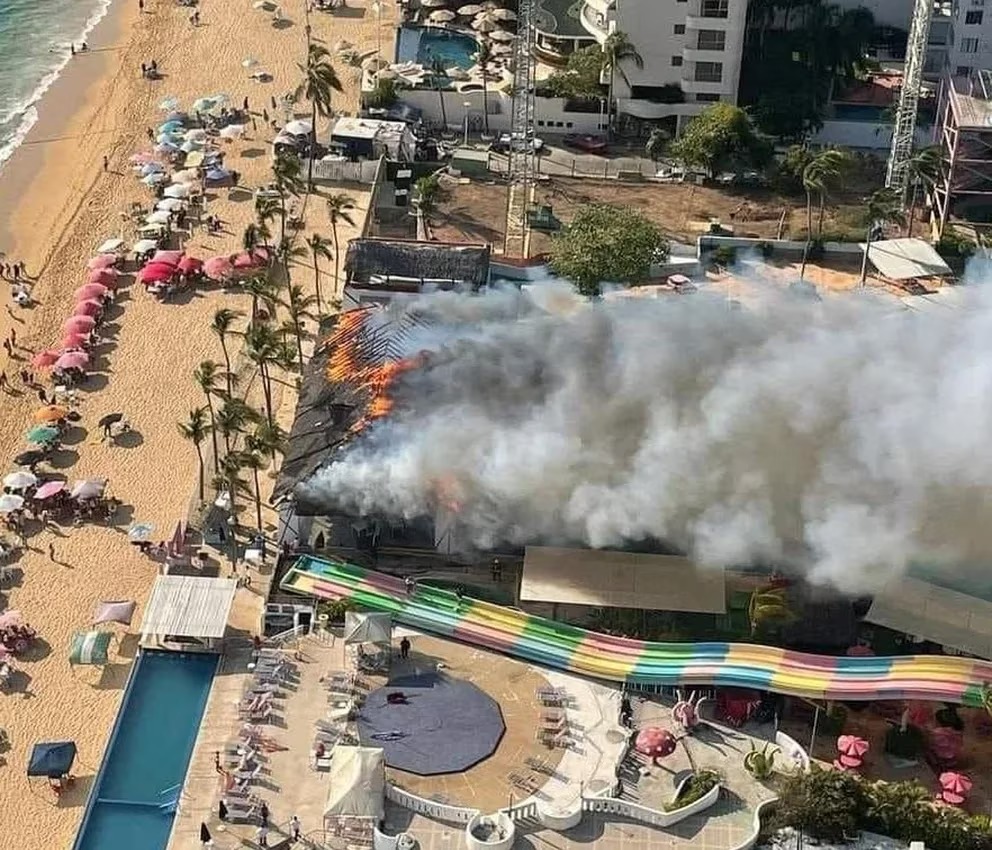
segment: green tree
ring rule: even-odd
[[[603,99],[607,92],[601,82],[606,57],[601,47],[595,44],[575,51],[569,55],[565,69],[553,73],[538,85],[538,89],[542,95],[577,100],[586,100]]]
[[[399,97],[396,81],[389,77],[381,76],[377,78],[374,88],[366,97],[366,105],[371,109],[380,109],[387,110],[393,106],[398,101]]]
[[[443,193],[443,189],[438,174],[431,174],[418,179],[414,185],[415,193],[415,201],[418,208],[425,220],[436,210],[437,204]]]
[[[781,784],[776,812],[786,825],[791,826],[802,834],[827,841],[842,842],[848,836],[856,833],[866,810],[865,794],[862,784],[856,777],[845,771],[835,770],[825,770],[814,764],[809,772],[801,772],[784,776]]]
[[[632,64],[639,70],[643,69],[644,61],[626,33],[619,31],[614,31],[607,38],[603,44],[604,68],[609,74],[609,83],[608,96],[611,117],[614,109],[615,77],[619,74],[629,88],[632,84],[623,66],[625,62]]]
[[[899,192],[889,187],[885,187],[876,191],[866,200],[866,218],[867,222],[866,243],[861,269],[860,286],[866,286],[869,252],[872,243],[876,228],[883,229],[888,224],[894,224],[905,225],[906,221],[902,209],[902,202]]]
[[[285,153],[279,153],[276,157],[272,165],[274,181],[279,198],[278,212],[280,220],[280,243],[286,239],[287,209],[287,197],[298,197],[304,190],[304,185],[300,175],[300,162],[296,157]]]
[[[240,466],[251,471],[253,484],[252,493],[255,502],[257,530],[261,533],[263,529],[262,506],[259,472],[265,468],[264,455],[253,441],[253,437],[249,434],[245,440],[245,450],[239,453]]]
[[[489,136],[488,101],[488,67],[493,57],[491,41],[484,35],[478,40],[478,49],[474,56],[475,60],[482,70],[484,133]]]
[[[249,327],[244,336],[246,345],[245,353],[248,358],[258,369],[262,385],[267,420],[270,424],[274,424],[274,419],[271,369],[281,361],[282,355],[282,347],[276,334],[270,326],[266,324],[259,323]]]
[[[216,435],[217,431],[215,411],[213,403],[213,395],[216,391],[219,378],[218,365],[212,361],[203,361],[193,372],[194,379],[203,391],[207,404],[210,421],[210,431],[212,443],[214,465],[217,469],[219,462],[219,456],[217,439]]]
[[[689,123],[683,135],[672,144],[670,154],[687,166],[702,168],[711,176],[721,171],[730,170],[740,167],[762,167],[769,161],[772,150],[768,140],[758,134],[746,112],[740,108],[728,103],[716,103],[704,110]]]
[[[226,454],[230,454],[233,450],[235,437],[240,433],[250,424],[258,421],[258,414],[242,399],[234,397],[228,397],[216,413],[216,427],[220,432],[224,440]]]
[[[312,260],[314,275],[314,282],[318,317],[323,316],[323,311],[321,295],[319,259],[332,260],[331,242],[317,233],[313,233],[306,242]]]
[[[221,346],[226,368],[225,376],[228,396],[233,395],[233,388],[234,378],[231,361],[227,345],[227,337],[234,323],[242,314],[237,311],[226,308],[215,311],[211,325],[211,331],[218,337]]]
[[[849,161],[849,156],[846,152],[835,149],[826,149],[813,156],[802,171],[802,182],[806,198],[807,231],[800,272],[800,279],[803,279],[813,239],[813,222],[812,215],[814,194],[818,195],[818,217],[817,236],[822,237],[826,197],[829,189],[839,180]]]
[[[278,425],[263,419],[256,426],[252,434],[253,445],[263,454],[269,458],[271,464],[275,465],[275,453],[284,451],[287,440],[287,435]]]
[[[309,158],[307,177],[307,185],[312,187],[313,152],[316,145],[316,124],[318,115],[326,119],[332,115],[332,102],[333,92],[342,92],[342,85],[331,63],[329,51],[321,45],[310,43],[308,46],[306,64],[297,64],[304,77],[296,91],[296,98],[302,96],[311,104],[311,154]]]
[[[327,199],[326,204],[332,231],[332,238],[334,249],[335,271],[335,294],[341,289],[340,276],[340,260],[341,256],[338,237],[338,225],[342,222],[354,227],[355,221],[351,213],[356,204],[355,199],[345,193],[333,193]]]
[[[202,503],[205,499],[204,484],[204,460],[201,445],[211,430],[206,418],[203,407],[189,410],[188,420],[178,423],[178,427],[182,436],[193,443],[197,454],[198,462],[198,485],[199,499]]]
[[[944,161],[943,151],[939,145],[924,147],[915,153],[906,164],[906,178],[910,191],[908,208],[909,214],[907,225],[908,236],[912,236],[912,232],[918,198],[921,191],[925,197],[941,177]]]
[[[279,289],[278,283],[268,274],[261,274],[245,279],[242,285],[243,289],[252,297],[250,326],[255,324],[259,319],[259,304],[265,305],[267,317],[271,317],[275,314],[278,303]]]
[[[306,294],[301,286],[297,284],[292,284],[287,288],[288,298],[286,304],[289,316],[288,321],[291,331],[294,335],[299,368],[301,375],[304,368],[304,362],[302,342],[305,331],[304,321],[315,318],[311,309],[314,305],[316,300],[313,295]]]
[[[251,221],[244,229],[242,237],[242,246],[243,250],[249,253],[253,252],[260,243],[259,225]]]
[[[598,296],[601,283],[607,281],[628,283],[643,280],[648,274],[652,263],[667,256],[668,244],[659,229],[644,217],[631,209],[602,204],[595,204],[582,207],[572,222],[555,235],[551,248],[551,265],[556,273],[572,281],[581,293],[588,296]]]
[[[664,127],[655,127],[652,130],[645,146],[645,153],[652,161],[656,166],[658,161],[662,158],[668,145],[671,140],[671,135]]]
[[[280,216],[281,206],[279,199],[265,196],[255,198],[255,217],[256,231],[259,239],[263,245],[267,245],[272,236],[270,225],[276,218]]]
[[[431,61],[428,67],[431,77],[431,81],[438,95],[443,127],[446,131],[448,125],[446,111],[446,106],[444,96],[444,88],[441,81],[446,78],[446,70],[443,60],[438,56],[434,56]]]

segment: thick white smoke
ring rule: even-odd
[[[802,565],[813,578],[850,591],[874,590],[913,561],[992,564],[992,291],[975,286],[965,308],[918,313],[855,295],[818,302],[769,292],[746,310],[731,310],[723,299],[700,294],[656,300],[622,298],[584,305],[552,288],[539,299],[505,292],[482,296],[439,294],[416,303],[434,322],[412,346],[433,351],[426,368],[404,376],[396,412],[319,473],[305,489],[307,498],[361,512],[414,517],[457,503],[459,521],[474,543],[568,541],[608,547],[653,536],[683,548],[701,562],[720,565],[772,562]]]

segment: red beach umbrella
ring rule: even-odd
[[[162,263],[173,266],[177,266],[183,257],[183,251],[179,250],[158,250],[153,256],[150,263]]]
[[[92,270],[106,269],[114,266],[118,262],[119,258],[116,254],[101,254],[91,258],[87,263],[87,269]]]
[[[946,802],[955,805],[959,805],[964,802],[966,796],[971,790],[973,784],[969,776],[953,771],[949,771],[940,774],[939,781],[941,788],[940,798]]]
[[[141,269],[137,276],[139,281],[145,284],[162,282],[167,281],[176,273],[176,267],[163,263],[150,263]]]
[[[109,291],[107,287],[98,283],[88,283],[77,289],[74,294],[78,302],[93,299],[99,299],[105,297]]]
[[[119,274],[116,269],[110,268],[98,268],[90,271],[87,277],[87,283],[92,284],[100,284],[112,289],[115,288]]]
[[[63,323],[63,331],[67,333],[87,333],[93,330],[96,325],[96,321],[93,317],[84,315],[73,315]]]
[[[89,357],[85,352],[77,351],[70,351],[61,355],[54,365],[58,369],[80,369],[85,367],[89,362]]]
[[[184,256],[179,262],[177,266],[178,271],[182,273],[187,274],[200,270],[203,266],[203,261],[197,258],[189,256]]]
[[[668,730],[657,727],[649,727],[639,731],[635,741],[635,748],[638,752],[655,760],[669,756],[676,750],[677,742],[673,734]]]
[[[40,369],[50,368],[59,358],[61,352],[54,350],[45,350],[35,354],[30,361],[33,368]]]
[[[103,303],[92,300],[77,302],[73,311],[73,316],[82,316],[95,317],[101,314],[103,310]]]
[[[244,270],[254,268],[256,265],[256,259],[251,253],[243,252],[234,257],[232,264],[235,269]]]
[[[207,277],[214,280],[221,280],[231,276],[234,270],[234,266],[229,258],[225,256],[220,256],[211,258],[205,261],[203,269]]]

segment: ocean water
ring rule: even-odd
[[[112,0],[0,0],[0,168],[37,120],[37,103],[70,60],[70,43],[81,44],[104,15]]]

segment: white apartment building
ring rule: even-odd
[[[685,123],[709,104],[719,101],[736,103],[746,22],[747,0],[585,0],[578,16],[582,26],[599,43],[603,43],[612,31],[624,32],[645,61],[641,70],[628,61],[622,68],[632,84],[628,87],[619,74],[615,80],[618,115],[651,121],[670,118],[674,130],[680,131]],[[684,96],[682,103],[665,103],[667,88],[677,86]]]

